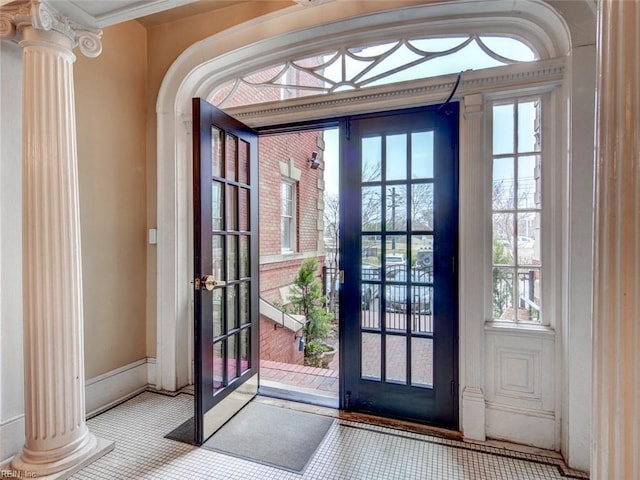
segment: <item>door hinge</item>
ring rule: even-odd
[[[457,385],[455,381],[456,380],[452,380],[450,385],[451,389],[451,395],[454,399],[456,397],[457,393]]]
[[[344,270],[340,270],[339,273],[339,282],[340,284],[344,284]]]
[[[455,257],[452,257],[451,260],[451,268],[452,274],[455,274],[456,272],[456,261]]]
[[[345,121],[345,138],[348,142],[351,138],[351,121],[350,117],[347,117]]]
[[[351,392],[349,391],[348,390],[345,394],[344,403],[344,407],[345,411],[349,411],[350,410]]]

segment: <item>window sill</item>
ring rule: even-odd
[[[543,336],[555,336],[555,329],[546,325],[530,324],[516,323],[500,321],[487,321],[484,326],[485,332],[506,333],[512,333],[520,335]]]
[[[265,265],[287,261],[302,259],[309,257],[315,257],[324,256],[326,252],[314,251],[302,252],[289,251],[287,252],[283,252],[279,254],[265,255],[261,256],[259,261],[260,265]]]

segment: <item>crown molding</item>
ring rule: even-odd
[[[102,31],[84,26],[63,15],[50,5],[39,0],[22,0],[0,7],[0,39],[6,39],[16,41],[21,40],[23,28],[32,27],[39,30],[59,32],[70,40],[73,48],[78,47],[83,54],[88,57],[97,57],[102,52]]]

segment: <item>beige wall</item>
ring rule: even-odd
[[[90,378],[146,357],[146,231],[147,227],[146,130],[146,31],[138,22],[128,22],[104,30],[102,54],[93,60],[79,54],[75,66],[75,81],[83,268],[86,379]]]
[[[249,1],[161,24],[146,24],[132,21],[104,29],[102,54],[93,60],[79,54],[75,66],[76,106],[78,126],[78,144],[82,241],[83,255],[86,377],[91,378],[145,357],[156,357],[157,258],[155,245],[147,245],[147,229],[156,227],[157,208],[156,127],[156,104],[159,88],[168,69],[183,51],[198,41],[240,24],[289,7],[298,8],[291,0]],[[430,0],[405,0],[400,2],[352,2],[343,14],[348,16],[406,4],[422,3]],[[318,22],[309,8],[309,24]]]

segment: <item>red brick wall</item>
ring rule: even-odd
[[[297,252],[316,251],[319,233],[317,226],[319,212],[317,208],[319,193],[317,186],[321,170],[309,168],[307,160],[313,151],[318,151],[317,142],[320,132],[298,132],[296,133],[261,137],[259,145],[260,171],[260,184],[259,188],[260,202],[260,255],[281,254],[281,188],[282,176],[280,170],[280,162],[288,164],[290,157],[301,172],[301,177],[296,187]]]
[[[318,216],[322,214],[317,208],[320,193],[317,186],[322,171],[311,169],[307,160],[313,151],[318,151],[318,137],[323,134],[319,131],[308,131],[259,137],[259,251],[261,257],[281,254],[281,187],[282,177],[280,163],[288,164],[291,158],[295,167],[301,171],[301,176],[296,185],[296,245],[294,254],[298,254],[316,251],[320,233],[318,229]],[[304,353],[298,351],[298,343],[293,332],[285,328],[274,328],[275,323],[261,316],[260,321],[260,355],[262,359],[303,365]],[[296,255],[296,259],[260,265],[260,296],[271,303],[282,304],[285,299],[281,298],[279,289],[292,284],[303,259]],[[222,107],[280,100],[280,92],[272,88],[250,89],[242,84],[230,102],[226,103]],[[279,67],[250,77],[251,81],[264,81],[279,73]],[[230,84],[215,96],[214,103],[222,99],[233,88]],[[325,258],[318,258],[320,266]]]
[[[280,297],[280,288],[291,285],[304,259],[297,259],[284,262],[279,262],[260,265],[260,296],[269,302],[279,304],[281,304],[286,300]],[[319,269],[318,267],[318,278],[321,279],[321,270],[320,266],[324,264],[324,255],[318,258]]]
[[[263,360],[269,360],[279,362],[302,365],[304,364],[304,351],[298,351],[298,339],[295,338],[295,333],[285,328],[275,327],[273,322],[261,316],[260,321],[260,358]]]

